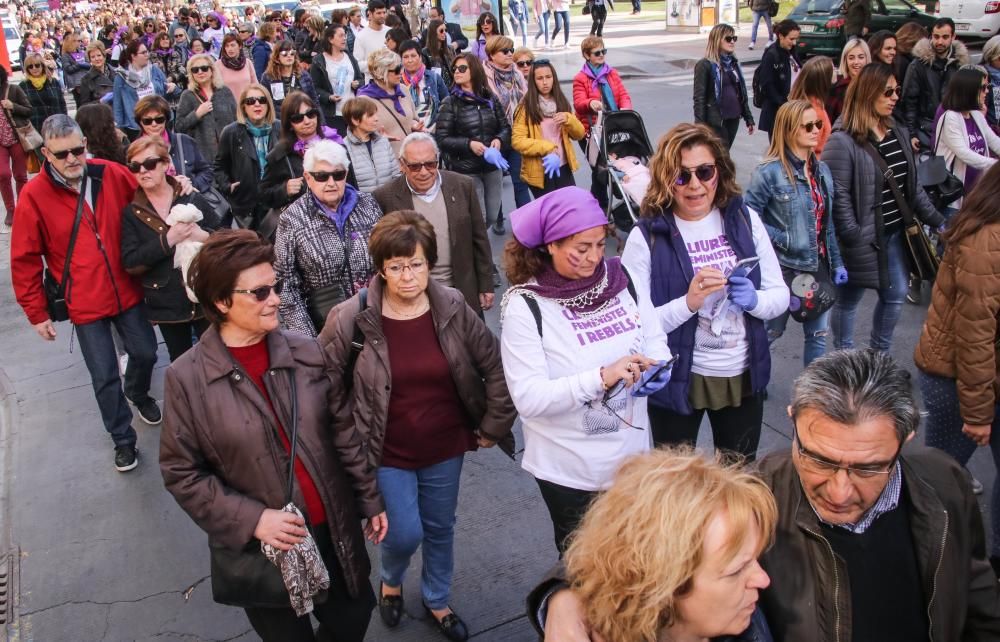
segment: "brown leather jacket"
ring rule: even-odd
[[[510,455],[514,446],[511,428],[517,415],[504,378],[497,338],[469,306],[460,292],[429,279],[427,292],[440,346],[449,364],[458,393],[473,424],[470,429],[477,430],[500,445]],[[369,463],[373,468],[380,465],[391,391],[388,348],[381,324],[383,287],[381,277],[375,276],[369,284],[366,309],[361,312],[358,294],[337,306],[330,313],[318,339],[337,371],[343,371],[350,352],[350,346],[356,323],[364,335],[364,347],[357,358],[353,378],[354,407],[351,418],[366,443]],[[334,379],[334,394],[340,396],[344,381]]]
[[[926,373],[956,379],[962,420],[972,425],[987,425],[993,423],[995,406],[1000,385],[998,381],[998,316],[1000,312],[1000,274],[996,267],[1000,262],[1000,224],[992,224],[949,245],[941,264],[933,289],[931,304],[914,356],[916,366]]]
[[[385,509],[372,472],[365,459],[361,437],[350,423],[333,419],[336,412],[349,412],[332,390],[330,366],[315,339],[275,330],[266,337],[271,365],[264,379],[274,412],[262,393],[234,361],[214,327],[205,332],[198,344],[173,363],[166,373],[164,421],[161,437],[160,465],[166,488],[185,511],[209,535],[210,542],[239,551],[249,543],[264,508],[281,509],[286,491],[288,456],[276,433],[275,412],[280,418],[281,427],[290,437],[291,415],[289,372],[295,376],[299,405],[298,454],[321,494],[336,554],[352,597],[369,581],[370,564],[360,525],[361,516],[372,517]],[[291,498],[301,510],[306,506],[297,483]]]

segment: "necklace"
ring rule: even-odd
[[[409,313],[402,312],[392,305],[390,298],[387,296],[382,299],[392,312],[403,319],[412,319],[420,316],[426,312],[429,307],[429,301],[425,300],[421,302],[421,303],[415,312]]]

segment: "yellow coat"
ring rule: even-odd
[[[543,189],[545,175],[541,160],[546,155],[556,150],[556,145],[543,137],[540,124],[529,121],[526,111],[521,105],[516,110],[512,127],[512,147],[522,155],[521,179],[528,185]],[[575,171],[578,167],[575,151],[572,145],[572,140],[582,140],[585,135],[584,126],[573,113],[569,112],[567,121],[561,130],[563,150],[571,171]]]

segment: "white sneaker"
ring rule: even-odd
[[[749,50],[753,50],[754,48],[754,44],[752,43],[750,43],[748,47]]]
[[[4,222],[0,222],[0,235],[10,234],[11,230],[11,226],[7,224]]]

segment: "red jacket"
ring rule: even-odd
[[[590,108],[590,101],[595,100],[602,101],[600,90],[594,84],[591,78],[581,71],[574,77],[573,86],[573,104],[578,119],[583,123],[588,135],[596,114]],[[631,99],[622,82],[617,70],[612,69],[607,78],[619,110],[632,109]]]
[[[71,322],[79,325],[116,315],[140,303],[143,297],[141,289],[123,267],[121,261],[121,218],[124,207],[130,203],[137,187],[134,177],[122,165],[98,160],[87,160],[88,187],[97,194],[95,214],[87,199],[72,258],[66,297]],[[42,285],[43,259],[57,280],[61,278],[76,210],[77,193],[53,180],[47,163],[44,169],[23,188],[16,206],[11,239],[11,272],[16,298],[33,326],[49,318]]]

